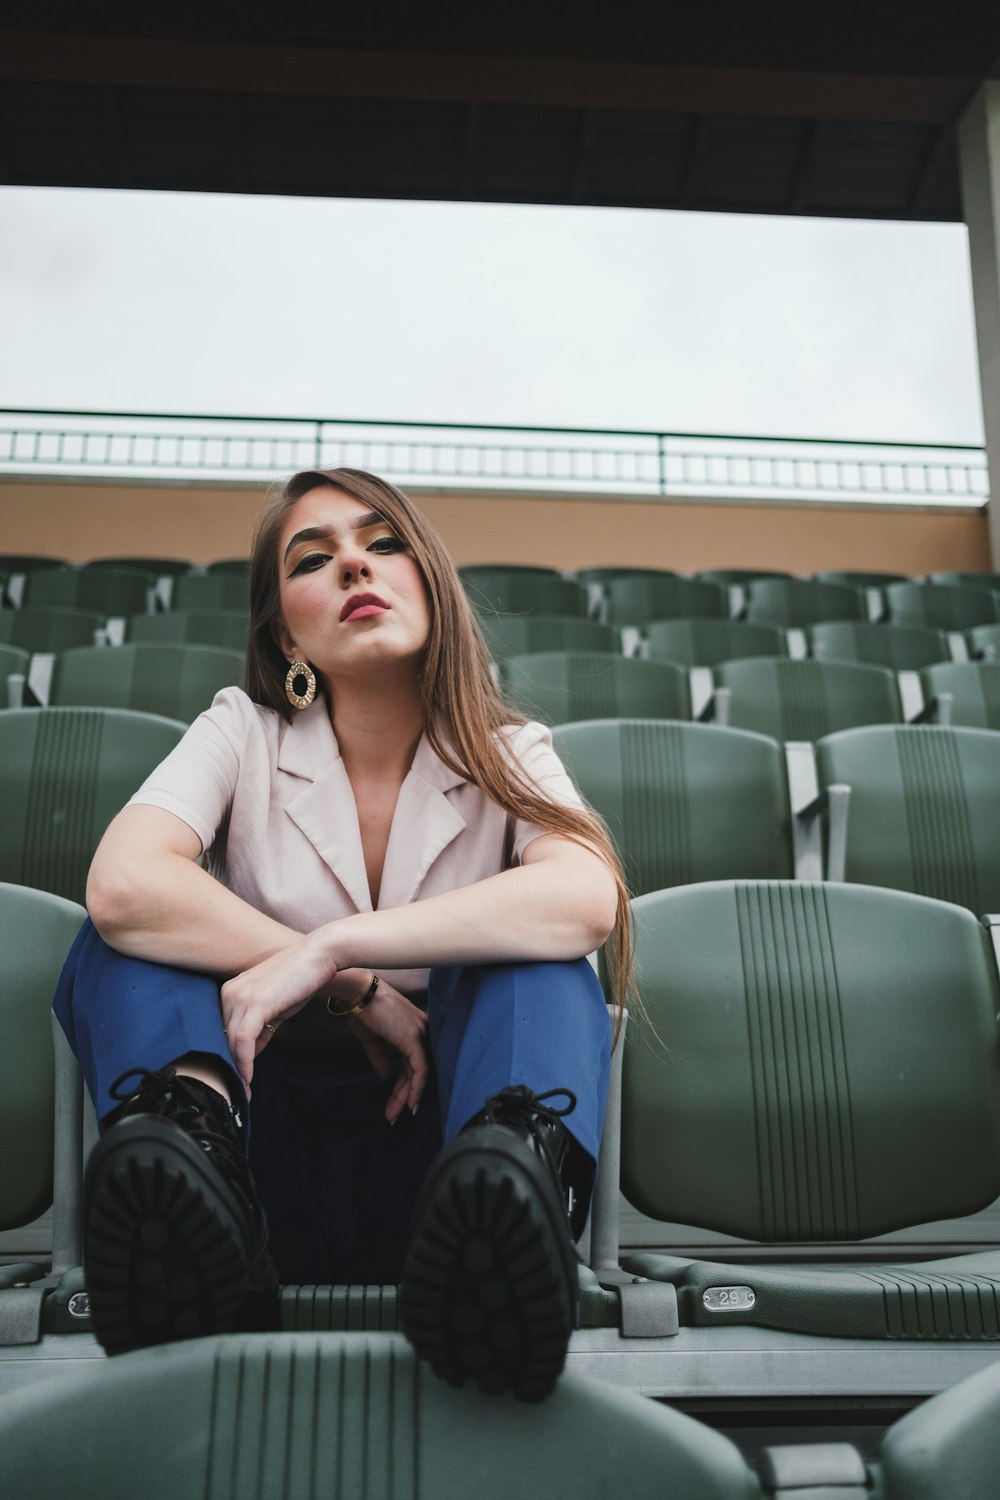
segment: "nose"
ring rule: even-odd
[[[341,582],[343,587],[348,587],[356,581],[370,578],[370,571],[366,554],[359,548],[349,544],[345,549],[342,555],[340,569]]]

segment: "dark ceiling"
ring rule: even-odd
[[[15,0],[5,5],[0,40],[0,180],[10,183],[311,195],[459,199],[944,220],[961,218],[954,125],[981,81],[998,76],[1000,4],[869,3],[745,5],[732,0],[649,8],[649,4],[547,6],[510,0],[500,9],[436,0],[358,0],[349,8],[308,0],[251,0],[248,4],[88,5]]]

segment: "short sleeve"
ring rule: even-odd
[[[541,724],[533,721],[509,731],[507,743],[511,756],[547,800],[574,808],[583,809],[585,805],[577,789],[552,745],[551,731]],[[520,863],[525,849],[535,839],[545,835],[546,830],[524,819],[515,819],[513,827],[512,855],[514,863]]]
[[[177,746],[148,777],[127,805],[152,805],[173,813],[190,827],[201,841],[203,852],[210,848],[228,815],[238,779],[242,754],[252,722],[258,713],[252,701],[239,688],[226,688],[217,694],[210,708],[195,720]]]

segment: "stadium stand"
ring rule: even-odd
[[[896,676],[885,668],[855,663],[795,660],[784,658],[755,657],[718,663],[712,671],[716,689],[716,722],[751,730],[785,741],[812,741],[828,734],[860,724],[899,722],[902,713]]]
[[[752,622],[802,628],[822,620],[863,619],[867,617],[866,597],[861,589],[845,585],[792,578],[772,578],[749,582],[747,586],[746,619]]]
[[[969,908],[976,916],[1000,910],[1000,735],[989,729],[876,725],[830,735],[816,743],[816,762],[820,788],[849,787],[849,798],[841,802],[836,833],[830,828],[830,841],[841,853],[828,869],[828,878],[911,891]]]
[[[477,574],[473,580],[463,580],[468,596],[479,614],[484,616],[490,613],[514,614],[532,612],[549,615],[586,616],[588,612],[588,590],[579,583],[546,573],[500,571],[490,574]]]
[[[964,631],[976,626],[1000,621],[1000,596],[987,589],[939,584],[926,584],[911,581],[887,585],[885,593],[890,618],[894,623],[926,625],[952,632]]]
[[[21,602],[27,607],[42,608],[60,607],[87,609],[117,617],[130,615],[151,607],[151,596],[156,584],[154,573],[120,569],[80,569],[37,571],[27,576]]]
[[[117,709],[59,707],[0,711],[0,800],[6,812],[0,823],[0,880],[41,889],[83,903],[90,860],[107,825],[145,778],[179,741],[186,726],[172,719]]]
[[[484,613],[479,617],[480,628],[493,661],[500,661],[507,657],[534,652],[562,651],[607,652],[620,654],[622,649],[620,633],[616,628],[588,618],[540,613],[527,615]]]
[[[97,632],[102,631],[108,621],[106,615],[97,611],[73,608],[28,608],[0,610],[0,643],[16,646],[33,653],[50,653],[81,646],[94,644]]]
[[[246,649],[249,626],[249,615],[243,610],[188,610],[176,609],[157,615],[135,615],[126,620],[125,637],[127,642],[141,643],[166,642],[212,646],[242,652]]]
[[[84,647],[56,655],[48,696],[49,704],[131,709],[189,723],[210,704],[216,693],[226,686],[242,683],[246,658],[241,652],[201,645],[144,642],[113,647]]]
[[[691,698],[687,672],[674,664],[627,658],[606,653],[551,652],[512,656],[499,663],[499,682],[511,702],[529,717],[551,725],[587,719],[616,718],[690,719]]]
[[[643,626],[653,621],[674,618],[726,618],[730,612],[727,592],[721,585],[668,575],[644,574],[610,580],[603,588],[605,616],[609,624]]]
[[[200,612],[212,610],[246,611],[248,607],[248,580],[245,576],[221,574],[188,575],[177,578],[174,582],[171,598],[171,609]]]
[[[916,671],[935,662],[945,662],[951,660],[951,652],[946,632],[930,627],[882,624],[860,621],[828,621],[809,625],[805,631],[811,655],[819,661],[841,660],[880,665],[896,671]]]

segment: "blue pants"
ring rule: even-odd
[[[565,1122],[574,1139],[573,1176],[577,1198],[586,1201],[592,1186],[608,1084],[610,1031],[602,990],[588,962],[440,967],[431,971],[427,1002],[432,1074],[416,1117],[407,1112],[390,1128],[383,1116],[391,1085],[380,1080],[348,1038],[332,1036],[324,1014],[311,1021],[309,1007],[255,1061],[249,1153],[257,1188],[271,1228],[271,1246],[282,1280],[291,1283],[398,1281],[407,1226],[424,1176],[437,1151],[481,1109],[488,1096],[519,1082],[539,1093],[558,1088],[572,1089],[578,1105]],[[116,1106],[108,1088],[131,1067],[158,1069],[191,1052],[209,1055],[230,1070],[236,1099],[241,1090],[222,1025],[217,981],[204,974],[126,957],[109,948],[88,920],[72,947],[57,988],[53,1009],[80,1064],[100,1121]]]

